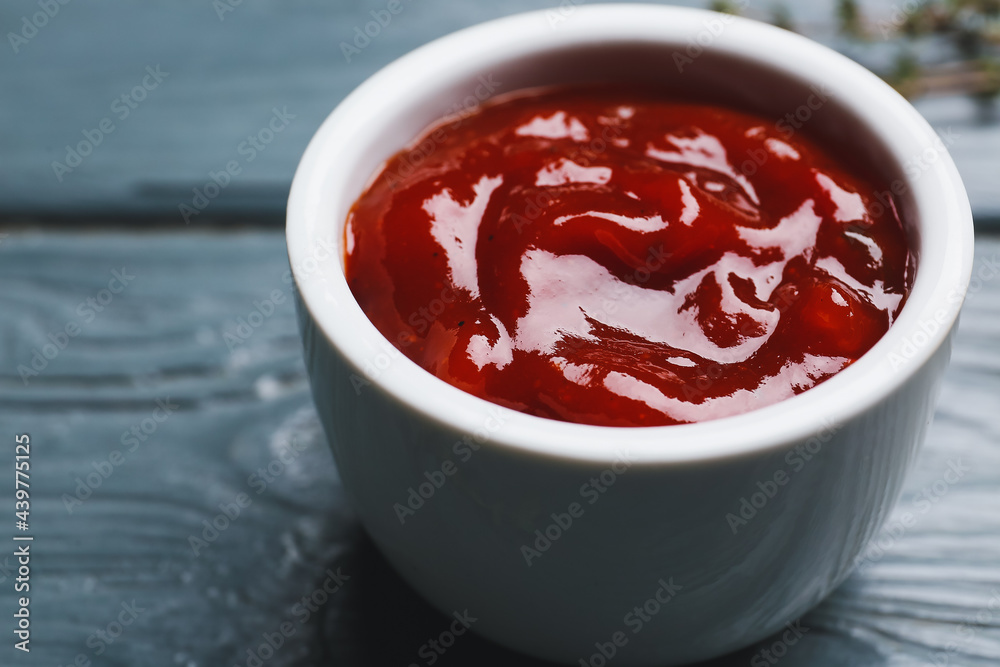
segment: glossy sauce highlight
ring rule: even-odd
[[[409,149],[391,158],[351,209],[345,230],[347,279],[359,304],[381,333],[421,367],[457,387],[495,403],[543,417],[599,425],[638,426],[695,422],[741,413],[782,400],[818,384],[857,360],[885,333],[903,305],[912,277],[912,258],[902,224],[892,207],[872,216],[873,193],[886,189],[846,171],[837,159],[789,127],[733,109],[672,101],[640,92],[600,88],[569,88],[526,94],[485,106],[471,116],[432,127]]]

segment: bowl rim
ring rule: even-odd
[[[948,340],[972,276],[973,226],[970,205],[958,171],[944,146],[915,178],[906,170],[905,183],[914,200],[919,234],[916,278],[906,304],[886,334],[855,363],[805,392],[750,412],[691,424],[638,427],[616,427],[571,423],[520,413],[464,392],[419,367],[392,346],[368,319],[350,293],[341,263],[342,222],[332,214],[331,184],[350,170],[343,162],[344,146],[378,127],[385,115],[374,111],[387,100],[415,99],[428,76],[456,80],[478,70],[551,50],[636,42],[682,45],[712,22],[725,21],[725,30],[703,48],[750,59],[796,79],[823,84],[841,105],[876,133],[900,165],[941,142],[936,132],[908,102],[871,72],[829,48],[801,36],[755,21],[698,9],[642,4],[574,5],[565,20],[553,30],[551,10],[532,11],[489,21],[446,35],[404,55],[372,75],[337,106],[313,136],[296,170],[288,200],[286,234],[289,258],[300,302],[318,330],[371,386],[361,391],[379,390],[421,416],[475,438],[484,447],[502,447],[522,454],[610,464],[623,456],[632,462],[647,464],[694,463],[769,452],[834,430],[903,387]],[[311,249],[332,244],[336,255],[307,270]],[[390,362],[374,375],[363,370],[387,356]]]

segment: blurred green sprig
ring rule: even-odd
[[[835,11],[838,32],[844,39],[857,42],[885,41],[895,45],[899,52],[890,67],[878,73],[903,94],[912,97],[940,92],[966,94],[979,103],[983,109],[991,110],[1000,94],[1000,0],[925,0],[894,5],[889,15],[873,21],[867,19],[856,0],[838,0]],[[938,62],[926,63],[918,57],[923,41],[936,38],[951,46],[954,57]]]

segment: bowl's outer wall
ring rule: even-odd
[[[811,438],[743,456],[672,465],[624,467],[604,493],[580,489],[608,468],[489,445],[453,449],[468,436],[410,410],[380,389],[371,371],[353,367],[333,348],[299,300],[298,311],[314,398],[344,484],[368,532],[401,575],[445,614],[469,609],[476,632],[531,655],[566,663],[586,659],[620,630],[628,640],[614,658],[617,665],[677,665],[722,654],[771,634],[812,607],[842,581],[893,505],[931,418],[941,376],[949,360],[951,337],[900,390],[845,424],[821,424]],[[576,501],[583,510],[557,538],[527,565],[522,546],[536,547],[537,536]],[[625,615],[657,594],[661,579],[680,588],[639,631]],[[401,512],[411,493],[443,467],[448,460],[457,468],[413,513]],[[484,427],[502,429],[504,409],[496,408],[497,421]],[[744,498],[761,506],[753,513],[741,502]],[[397,353],[388,363],[412,363]],[[727,516],[748,517],[743,524]]]
[[[725,653],[773,633],[817,603],[844,578],[891,508],[932,416],[938,384],[949,357],[951,335],[920,349],[919,360],[906,361],[891,391],[851,412],[831,404],[831,414],[855,414],[842,424],[822,423],[795,441],[737,449],[746,454],[697,458],[685,463],[644,462],[628,469],[595,501],[580,489],[609,465],[539,453],[545,445],[522,434],[522,447],[487,442],[464,461],[469,434],[415,409],[397,379],[421,371],[388,342],[370,332],[357,341],[352,328],[361,316],[337,273],[306,275],[300,243],[296,281],[333,281],[307,295],[326,326],[370,362],[360,369],[333,345],[302,301],[297,304],[315,401],[345,485],[368,532],[402,576],[445,614],[467,610],[478,619],[471,629],[508,646],[547,659],[579,665],[621,631],[628,642],[613,658],[617,665],[676,665]],[[918,178],[905,177],[903,162],[937,142],[929,128],[904,125],[920,141],[888,151],[882,134],[900,135],[850,109],[860,103],[852,81],[878,98],[895,95],[860,67],[791,43],[802,39],[762,25],[753,47],[730,49],[750,27],[736,22],[681,73],[672,55],[688,46],[679,33],[703,35],[722,20],[718,14],[618,5],[613,9],[590,6],[577,10],[572,25],[549,27],[542,13],[510,19],[531,35],[494,22],[487,46],[478,47],[472,32],[448,38],[447,48],[462,55],[441,65],[443,45],[424,47],[367,81],[334,112],[303,159],[290,199],[290,242],[303,234],[340,236],[348,208],[374,170],[432,122],[488,87],[490,96],[532,86],[609,80],[655,85],[680,96],[733,105],[779,120],[789,111],[809,112],[808,134],[827,145],[852,147],[851,169],[897,180],[908,189],[896,202],[919,250],[937,249],[921,238],[921,223],[940,224],[954,214],[956,239],[972,229],[965,198],[954,190],[952,168],[934,172],[948,201],[927,216]],[[661,592],[661,579],[680,589],[637,634],[626,615]],[[431,484],[428,474],[442,482],[413,514],[398,518],[415,488]],[[537,529],[559,534],[528,566],[522,548],[536,546]],[[583,510],[567,530],[552,528],[554,513],[564,516],[573,502]],[[828,81],[826,66],[837,70],[834,96],[813,81]],[[658,14],[647,28],[627,21],[622,15]],[[488,432],[506,412],[498,407],[481,425]],[[515,442],[499,424],[495,438]],[[819,449],[809,461],[796,448]],[[665,426],[663,447],[669,452],[671,428]],[[453,475],[438,473],[448,462],[457,467]],[[769,84],[778,68],[784,85]],[[406,104],[373,104],[386,97]],[[952,273],[943,286],[963,278]],[[670,10],[672,28],[662,23]]]

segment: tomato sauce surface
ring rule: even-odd
[[[416,364],[451,384],[486,400],[541,417],[596,425],[641,426],[697,422],[746,412],[804,392],[857,360],[885,333],[904,303],[913,276],[913,254],[894,206],[882,206],[875,197],[885,186],[853,175],[839,160],[787,124],[728,108],[671,100],[649,92],[581,87],[528,92],[486,105],[464,118],[443,120],[386,163],[351,209],[345,229],[345,270],[354,297],[380,332]]]

